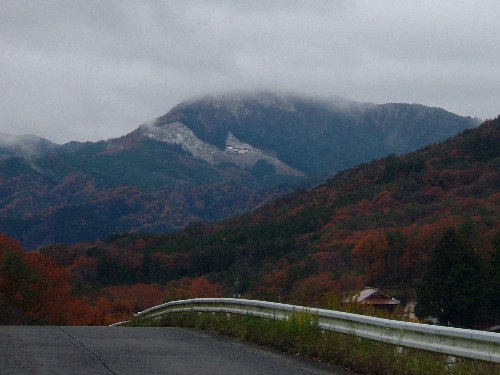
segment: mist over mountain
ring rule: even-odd
[[[155,122],[153,128],[157,132],[161,129],[183,125],[191,130],[201,141],[214,146],[221,150],[227,149],[227,139],[232,137],[257,147],[263,152],[274,156],[286,164],[310,176],[337,171],[392,153],[398,154],[414,150],[428,144],[441,141],[465,129],[478,125],[480,120],[458,116],[439,108],[432,108],[421,105],[395,103],[380,105],[354,102],[339,98],[327,99],[288,94],[277,95],[266,91],[252,94],[237,94],[205,97],[179,104]]]
[[[214,221],[247,211],[300,186],[308,186],[326,176],[364,162],[390,154],[407,152],[444,139],[478,124],[479,120],[455,115],[442,109],[413,104],[362,104],[339,99],[321,99],[295,95],[279,95],[267,92],[203,97],[179,104],[154,122],[142,125],[127,135],[106,141],[81,143],[73,142],[60,146],[38,139],[27,142],[26,138],[10,141],[4,159],[0,160],[0,230],[20,240],[25,247],[32,248],[51,243],[89,241],[104,237],[115,232],[159,232],[176,230],[196,221]]]
[[[58,146],[58,145],[46,139],[33,135],[15,135],[0,133],[0,159],[17,156],[24,157],[29,157],[46,154],[47,153],[55,150]]]

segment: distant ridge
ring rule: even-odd
[[[3,133],[0,133],[0,158],[32,156],[41,155],[45,154],[57,148],[58,145],[46,139],[33,135],[15,135]]]
[[[181,124],[188,128],[202,141],[224,150],[229,133],[241,141],[274,155],[284,163],[310,176],[346,169],[359,163],[392,153],[398,154],[417,149],[431,143],[439,142],[461,131],[478,125],[481,120],[458,116],[442,109],[415,104],[383,104],[359,103],[339,98],[329,99],[308,97],[295,94],[275,94],[268,92],[257,93],[209,96],[179,104],[155,122],[153,129],[168,127],[172,124]]]
[[[478,120],[456,115],[442,109],[410,104],[363,104],[340,99],[321,99],[296,95],[261,93],[209,96],[181,103],[151,123],[142,125],[132,132],[119,138],[96,142],[72,142],[60,146],[39,138],[21,138],[9,144],[0,163],[0,230],[20,240],[25,247],[34,248],[48,243],[90,241],[118,232],[160,232],[177,230],[193,222],[218,220],[251,210],[269,200],[299,187],[309,187],[335,173],[365,162],[391,154],[404,153],[447,138],[478,125]]]

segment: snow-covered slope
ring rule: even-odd
[[[480,120],[458,116],[442,109],[413,104],[395,103],[381,105],[355,102],[338,98],[318,98],[289,94],[275,94],[267,92],[208,96],[181,103],[156,120],[152,128],[156,132],[163,126],[170,129],[174,123],[179,123],[197,136],[197,141],[218,148],[211,154],[206,154],[207,146],[201,147],[205,160],[227,160],[228,154],[232,155],[231,162],[242,166],[255,165],[256,160],[264,160],[286,174],[299,171],[311,177],[329,174],[350,168],[360,163],[383,157],[392,153],[399,154],[408,152],[430,144],[439,142],[463,130],[476,126]],[[237,137],[236,144],[243,143],[250,146],[235,147],[240,151],[233,153],[230,147],[233,137]],[[185,138],[182,145],[193,154],[201,151],[187,145]],[[225,151],[221,156],[216,150]]]
[[[143,131],[146,136],[153,139],[171,144],[179,145],[197,159],[201,159],[212,165],[218,165],[222,163],[232,163],[240,167],[250,169],[260,160],[262,160],[273,166],[277,175],[306,176],[303,172],[291,167],[284,163],[274,156],[239,140],[230,131],[226,140],[226,145],[224,151],[208,143],[202,141],[186,126],[178,121],[170,124],[164,124],[160,126],[143,127]]]

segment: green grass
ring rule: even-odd
[[[131,324],[137,326],[176,326],[192,328],[203,330],[232,337],[242,341],[252,342],[274,348],[286,352],[342,366],[360,374],[373,375],[433,375],[438,374],[471,375],[476,374],[487,375],[500,374],[500,366],[479,361],[458,358],[455,366],[452,372],[446,370],[444,362],[445,356],[433,353],[405,348],[402,354],[398,354],[394,345],[386,344],[328,331],[323,331],[319,328],[317,318],[313,315],[306,313],[292,313],[287,320],[271,320],[254,317],[249,315],[243,316],[220,313],[208,313],[187,312],[169,314],[157,319],[144,320],[138,319]]]

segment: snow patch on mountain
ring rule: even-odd
[[[227,138],[225,149],[221,150],[214,146],[202,141],[186,126],[178,121],[170,124],[163,124],[159,126],[149,127],[143,127],[144,134],[148,137],[163,142],[181,146],[183,150],[187,151],[195,158],[203,160],[213,165],[217,165],[226,162],[234,164],[247,169],[251,168],[260,160],[264,160],[275,168],[276,174],[281,175],[305,176],[304,173],[284,163],[274,156],[239,140],[230,131]]]
[[[251,168],[260,160],[264,160],[275,168],[276,174],[285,175],[306,176],[303,172],[291,167],[274,156],[264,152],[250,145],[239,140],[230,131],[226,141],[226,147],[224,153],[225,157],[236,164],[247,168]]]
[[[159,126],[145,128],[145,135],[152,139],[171,144],[180,145],[182,149],[190,153],[195,158],[204,160],[210,164],[214,165],[219,164],[223,161],[221,158],[221,151],[216,147],[202,141],[186,126],[179,122]]]

